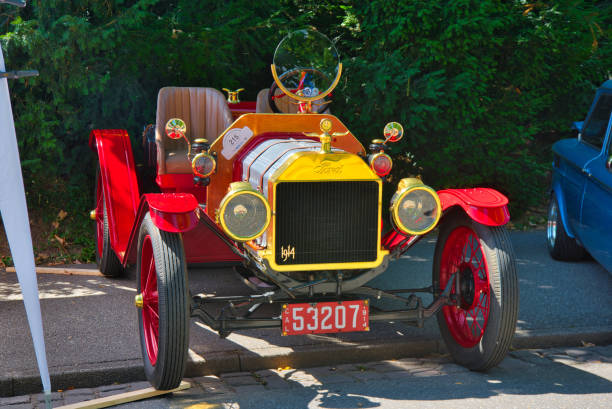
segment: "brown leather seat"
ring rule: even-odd
[[[257,97],[256,106],[256,113],[271,113],[273,112],[269,104],[268,99],[269,88],[259,90]],[[277,106],[282,113],[298,113],[298,106],[297,101],[285,96],[285,97],[274,99]],[[278,87],[275,92],[275,95],[279,95],[283,93]],[[315,106],[313,104],[313,111],[315,110]],[[327,113],[331,113],[328,109]]]
[[[172,118],[180,118],[186,123],[187,131],[186,136],[192,142],[198,138],[206,138],[211,144],[217,139],[219,135],[229,127],[233,121],[232,114],[222,93],[213,88],[195,87],[163,87],[158,94],[156,125],[156,135],[158,174],[179,173],[191,173],[191,165],[187,157],[188,145],[183,139],[174,140],[167,137],[165,133],[165,123]]]
[[[259,90],[257,97],[256,106],[256,112],[259,113],[273,113],[273,112],[269,104],[268,98],[269,88]],[[298,105],[293,103],[298,102],[286,96],[281,98],[276,99],[275,102],[277,106],[281,112],[286,113],[298,113]],[[275,92],[275,96],[283,93],[278,87]]]

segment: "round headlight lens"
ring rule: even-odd
[[[199,177],[204,178],[210,176],[215,170],[216,166],[216,162],[213,156],[205,152],[201,152],[194,157],[192,161],[192,170],[195,175]]]
[[[396,193],[392,200],[391,210],[393,222],[402,232],[413,235],[418,235],[426,233],[433,229],[439,220],[441,215],[441,207],[439,199],[435,191],[429,187],[422,185],[408,188]]]
[[[219,214],[221,226],[229,236],[238,241],[247,241],[252,240],[260,236],[266,229],[270,221],[271,215],[270,209],[268,203],[262,195],[255,191],[247,190],[231,192],[222,200]]]

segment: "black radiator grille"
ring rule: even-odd
[[[375,261],[377,257],[377,244],[379,223],[378,212],[378,202],[379,186],[376,181],[332,181],[328,182],[285,182],[277,184],[276,191],[275,259],[278,265],[333,263],[364,262]]]

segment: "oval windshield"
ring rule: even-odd
[[[329,38],[318,32],[310,30],[298,30],[287,35],[279,44],[275,52],[273,61],[279,79],[282,84],[282,88],[288,90],[293,98],[298,99],[302,97],[312,98],[322,94],[327,94],[332,89],[339,70],[339,58],[337,50]]]

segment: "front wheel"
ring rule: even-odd
[[[138,243],[137,276],[138,295],[136,297],[136,305],[140,308],[138,316],[140,330],[141,350],[143,357],[145,374],[148,380],[156,389],[163,390],[173,389],[179,385],[184,373],[189,343],[189,310],[186,262],[181,234],[166,232],[158,229],[153,223],[148,213],[143,220],[140,229]]]
[[[433,272],[433,285],[437,292],[441,292],[452,277],[456,280],[450,295],[456,304],[444,306],[436,315],[441,334],[449,351],[456,362],[472,370],[484,371],[498,364],[505,356],[510,346],[515,330],[518,313],[519,294],[514,253],[509,236],[504,227],[489,227],[473,221],[463,212],[457,211],[447,216],[441,226],[435,250]]]

